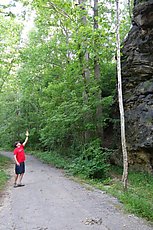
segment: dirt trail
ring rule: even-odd
[[[123,213],[121,204],[114,198],[101,191],[83,186],[67,178],[60,169],[58,170],[40,162],[32,156],[28,155],[26,165],[27,167],[26,174],[23,180],[25,186],[23,187],[13,188],[13,178],[10,182],[8,187],[5,192],[4,199],[1,200],[0,209],[0,230],[153,230],[153,226],[149,226],[146,222],[132,215],[128,215]],[[13,153],[3,153],[3,154],[11,157]],[[13,171],[13,164],[12,166],[12,173]]]

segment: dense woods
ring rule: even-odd
[[[153,178],[151,173],[153,169],[153,159],[152,155],[153,145],[153,115],[152,111],[153,103],[153,83],[152,79],[153,53],[153,4],[150,0],[144,1],[138,0],[134,1],[134,11],[133,7],[133,1],[95,0],[8,0],[1,0],[0,5],[0,131],[0,149],[13,151],[15,140],[24,140],[27,128],[30,134],[26,152],[33,154],[44,162],[67,170],[71,175],[75,175],[98,188],[106,191],[116,197],[125,205],[127,210],[149,220],[153,221]],[[6,172],[9,162],[0,155],[0,190],[7,179]],[[120,79],[122,81],[120,87],[123,86],[124,117],[119,117],[119,102],[118,85]],[[122,142],[128,151],[128,161],[130,168],[129,172],[122,170],[127,167],[126,154],[121,152],[121,131],[125,131],[126,143]],[[122,178],[126,187],[126,174],[128,174],[128,192],[123,192]],[[113,164],[124,165],[122,169]],[[124,124],[125,117],[125,130],[121,130]]]
[[[30,133],[30,139],[29,146],[33,149],[40,149],[44,151],[51,151],[55,150],[65,156],[73,158],[80,157],[80,159],[89,158],[97,158],[97,161],[105,159],[104,155],[110,154],[110,149],[117,147],[112,138],[112,128],[114,123],[119,122],[113,118],[112,111],[112,105],[117,96],[116,91],[116,10],[114,1],[90,1],[86,0],[74,1],[70,1],[56,0],[52,1],[44,0],[38,0],[28,1],[24,0],[22,1],[13,1],[11,5],[1,5],[0,10],[1,58],[0,63],[1,67],[0,84],[0,145],[3,147],[12,147],[13,142],[17,139],[23,139],[26,128]],[[129,30],[130,24],[129,4],[120,5],[120,15],[121,19],[120,32],[121,39],[123,40]],[[25,34],[25,31],[32,22],[32,17],[34,21],[34,27]],[[11,9],[16,9],[20,2],[20,14]],[[111,137],[111,145],[109,142],[109,134]],[[29,17],[29,21],[25,20]]]

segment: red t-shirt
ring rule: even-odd
[[[14,155],[16,155],[16,158],[19,163],[26,161],[25,160],[24,146],[22,144],[21,146],[14,149]]]

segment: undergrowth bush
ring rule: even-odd
[[[94,141],[92,141],[92,142],[83,146],[80,151],[80,156],[74,159],[73,163],[69,166],[69,172],[70,172],[74,175],[81,175],[85,178],[106,178],[107,174],[109,170],[109,164],[107,160],[110,153],[110,151],[106,149],[101,148],[98,140]]]

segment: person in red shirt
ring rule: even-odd
[[[25,185],[21,183],[23,176],[25,172],[25,162],[26,158],[25,156],[24,147],[26,144],[28,140],[29,134],[27,130],[26,132],[26,138],[22,145],[20,142],[20,141],[15,142],[14,156],[15,164],[15,176],[14,187],[18,187],[23,186]]]

